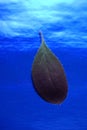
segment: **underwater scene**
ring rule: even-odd
[[[6,0],[0,1],[0,130],[87,130],[87,0],[81,0],[77,1],[73,0],[42,0]]]

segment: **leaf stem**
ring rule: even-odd
[[[44,40],[43,34],[40,30],[39,33],[42,45],[45,41]]]

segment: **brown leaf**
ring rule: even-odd
[[[46,101],[54,104],[59,104],[66,98],[68,89],[65,73],[62,65],[59,60],[52,52],[47,46],[44,40],[42,33],[40,31],[41,40],[42,42],[40,47],[34,59],[34,61],[32,67],[32,77],[34,85],[34,87],[36,91],[39,95],[41,97]]]

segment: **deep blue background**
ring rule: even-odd
[[[84,0],[76,3],[73,1],[73,3],[68,3],[68,1],[65,3],[55,3],[51,5],[51,3],[40,3],[40,7],[37,3],[37,7],[31,0],[29,1],[26,0],[21,3],[14,0],[10,2],[0,2],[0,46],[0,130],[87,130],[87,5],[86,7],[87,2]],[[38,96],[33,87],[31,76],[31,70],[34,57],[40,45],[40,40],[38,34],[39,30],[42,30],[47,44],[52,51],[60,60],[64,67],[66,73],[68,84],[69,89],[68,91],[68,95],[65,101],[60,105],[55,105],[48,103],[44,101]],[[31,5],[27,7],[27,3]]]

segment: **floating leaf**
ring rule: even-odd
[[[39,95],[41,97],[46,101],[54,104],[59,104],[66,98],[67,94],[67,90],[68,90],[66,78],[65,73],[63,67],[60,62],[57,58],[47,46],[44,40],[42,33],[40,31],[41,41],[42,42],[40,47],[35,57],[32,67],[32,77],[34,85],[34,87],[36,91]]]

